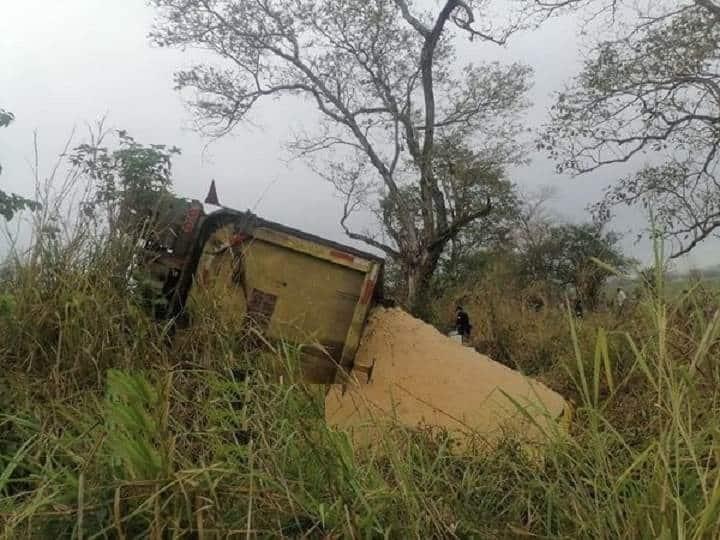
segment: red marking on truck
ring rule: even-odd
[[[376,284],[375,280],[366,281],[364,289],[360,299],[360,303],[364,305],[364,304],[368,304],[371,298]]]
[[[347,253],[335,250],[331,250],[330,254],[333,258],[343,260],[350,262],[354,262],[355,257]]]
[[[231,245],[233,246],[237,246],[243,243],[247,240],[251,238],[249,234],[243,233],[237,233],[232,237],[231,241]]]

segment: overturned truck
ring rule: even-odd
[[[162,305],[157,314],[169,318],[182,318],[194,283],[213,280],[220,260],[232,266],[227,293],[237,297],[237,304],[262,331],[267,338],[299,344],[314,343],[320,346],[303,348],[302,367],[304,377],[310,382],[327,384],[336,382],[342,373],[351,371],[365,323],[372,305],[381,297],[383,260],[371,254],[260,218],[252,213],[223,208],[208,214],[198,201],[169,198],[160,207],[152,235],[146,239],[142,267],[151,274]]]

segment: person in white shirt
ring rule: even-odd
[[[619,288],[618,287],[615,302],[618,312],[621,312],[625,303],[627,299],[627,296],[623,289]]]

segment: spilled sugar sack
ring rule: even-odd
[[[508,429],[534,440],[540,432],[535,422],[543,429],[563,415],[566,404],[561,396],[538,382],[446,337],[431,326],[398,309],[377,308],[370,314],[355,361],[352,381],[343,387],[335,386],[326,396],[326,419],[330,425],[350,430],[359,439],[372,438],[373,429],[386,422],[398,422],[406,426],[438,426],[459,434],[471,434],[490,443],[497,440]],[[364,370],[373,365],[370,380]],[[522,406],[526,414],[519,410],[518,405]]]

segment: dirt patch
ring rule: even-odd
[[[428,425],[444,427],[453,432],[473,433],[490,442],[497,439],[508,428],[535,437],[539,432],[518,408],[518,404],[543,427],[563,415],[565,401],[561,396],[538,382],[446,337],[434,328],[398,309],[376,308],[370,316],[355,360],[354,381],[343,388],[335,387],[326,397],[326,418],[330,425],[351,429],[357,434],[369,433],[377,422],[396,421],[408,426]],[[373,365],[370,381],[364,370]]]

